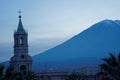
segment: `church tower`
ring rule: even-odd
[[[11,59],[10,61],[10,65],[14,67],[15,71],[18,72],[23,70],[30,71],[32,70],[32,59],[30,55],[29,57],[28,50],[28,34],[23,27],[21,19],[21,15],[19,15],[19,22],[17,30],[14,32],[14,55]]]

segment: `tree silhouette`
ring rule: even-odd
[[[35,73],[34,72],[26,71],[23,71],[19,72],[15,75],[17,76],[16,79],[17,80],[36,80],[36,78],[37,78]]]
[[[0,64],[0,80],[2,80],[4,75],[3,72],[4,74],[4,66]]]
[[[75,72],[72,73],[67,76],[67,80],[84,80],[80,74]]]
[[[9,66],[6,71],[5,74],[5,78],[8,80],[13,80],[15,76],[14,68],[11,66]]]
[[[13,67],[11,66],[8,67],[4,73],[4,69],[5,69],[3,65],[0,64],[0,80],[36,80],[36,78],[37,78],[35,73],[29,71],[25,71],[15,72]]]
[[[109,75],[111,75],[109,76],[115,80],[120,80],[120,54],[117,55],[119,56],[116,56],[111,53],[108,55],[111,55],[107,58],[105,58],[103,59],[104,63],[100,65],[101,69],[103,69],[103,71]]]

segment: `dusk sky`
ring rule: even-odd
[[[16,28],[17,30],[18,24],[18,15],[19,17],[18,11],[20,10],[22,11],[21,16],[22,14],[22,21],[24,28],[28,31],[29,43],[29,53],[30,55],[34,55],[44,51],[57,45],[67,40],[77,34],[86,29],[95,23],[105,19],[110,19],[115,20],[120,18],[120,0],[0,0],[0,62],[7,60],[9,60],[12,55],[13,57],[13,33]]]

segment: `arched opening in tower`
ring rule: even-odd
[[[20,38],[20,45],[23,45],[23,38]]]

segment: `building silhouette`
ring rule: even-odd
[[[23,27],[21,19],[21,15],[19,15],[19,22],[17,30],[14,32],[14,55],[11,59],[10,61],[10,65],[14,67],[15,71],[18,72],[22,70],[31,71],[32,69],[32,59],[30,55],[28,53],[28,34]]]

